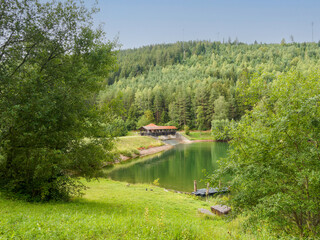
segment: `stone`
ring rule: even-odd
[[[205,215],[214,216],[214,214],[208,210],[206,209],[200,208],[199,207],[198,212]]]
[[[225,205],[214,205],[216,206],[211,206],[211,211],[215,214],[219,215],[223,215],[228,214],[231,210],[231,208]]]

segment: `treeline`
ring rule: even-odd
[[[184,59],[189,58],[193,54],[203,54],[205,51],[205,42],[179,42],[175,44],[152,45],[136,49],[130,49],[119,52],[118,56],[118,60],[119,66],[118,70],[111,75],[108,80],[108,85],[112,84],[122,78],[128,78],[135,77],[142,74],[146,74],[152,69],[156,66],[164,67],[168,65],[173,65],[178,63],[182,63]]]
[[[206,130],[211,128],[212,120],[239,120],[246,110],[250,110],[253,106],[263,95],[263,89],[256,91],[251,91],[255,86],[254,79],[261,79],[266,85],[282,73],[295,69],[301,72],[308,72],[320,65],[320,43],[311,43],[251,44],[251,45],[235,42],[222,43],[218,42],[197,41],[195,42],[179,42],[175,44],[167,44],[143,47],[138,49],[120,51],[118,59],[118,70],[114,72],[108,80],[109,85],[101,94],[101,102],[109,102],[116,98],[125,110],[118,119],[128,130],[135,129],[150,122],[167,125],[174,125],[181,129],[185,124],[192,129]]]

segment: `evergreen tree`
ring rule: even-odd
[[[202,106],[199,106],[197,109],[196,113],[197,115],[196,121],[197,125],[197,129],[201,131],[204,130],[205,130],[205,116],[204,111]]]
[[[228,102],[226,102],[224,97],[222,96],[220,96],[216,101],[215,99],[214,106],[215,112],[213,116],[213,119],[216,120],[226,120],[228,119],[229,111],[229,106],[230,106]]]

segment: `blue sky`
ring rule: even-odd
[[[118,36],[123,49],[138,47],[146,45],[161,43],[171,43],[179,41],[200,40],[223,41],[227,41],[229,37],[233,40],[236,38],[242,42],[251,43],[255,41],[266,43],[279,43],[283,37],[289,43],[291,34],[296,42],[310,42],[312,39],[312,30],[311,23],[314,22],[313,33],[313,38],[317,43],[320,39],[320,0],[99,0],[100,13],[95,15],[94,20],[96,24],[104,24],[103,28],[107,34],[108,40]],[[85,0],[87,6],[92,6],[95,0]]]

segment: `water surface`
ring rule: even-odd
[[[182,191],[189,192],[193,191],[193,181],[198,180],[198,188],[205,187],[205,183],[200,183],[200,179],[204,179],[203,169],[209,172],[211,172],[218,167],[217,162],[221,157],[226,157],[228,147],[228,143],[200,142],[202,143],[184,144],[176,145],[174,148],[146,160],[128,164],[124,164],[117,166],[107,175],[114,180],[123,181],[131,183],[152,183],[154,180],[159,178],[159,183],[161,187]]]

